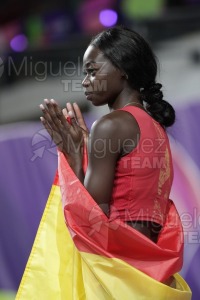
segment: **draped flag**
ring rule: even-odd
[[[183,239],[182,228],[179,217],[173,202],[169,201],[168,213],[165,225],[156,244],[142,234],[119,220],[110,221],[105,215],[75,175],[63,155],[59,151],[58,174],[55,179],[33,246],[16,298],[18,300],[29,300],[33,299],[50,300],[105,300],[118,299],[128,300],[132,299],[139,300],[154,299],[163,300],[191,300],[191,291],[184,279],[177,273],[182,265]],[[172,274],[174,274],[176,289],[162,283]]]

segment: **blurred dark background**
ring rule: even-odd
[[[35,120],[39,118],[38,104],[45,98],[57,98],[63,106],[67,100],[80,102],[85,110],[89,109],[87,104],[82,102],[82,93],[79,89],[73,90],[66,90],[66,86],[63,80],[74,79],[81,81],[82,77],[81,64],[83,54],[91,37],[106,27],[112,26],[116,24],[123,24],[134,29],[143,35],[151,44],[155,51],[161,49],[165,41],[176,41],[180,38],[192,34],[199,33],[200,23],[200,0],[151,0],[147,1],[133,0],[116,1],[112,0],[101,0],[69,1],[59,0],[55,1],[23,0],[9,0],[1,2],[0,20],[0,124],[25,120]],[[195,63],[200,63],[200,49],[195,46],[188,50],[188,58]],[[182,52],[183,48],[178,50]]]

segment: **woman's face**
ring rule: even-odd
[[[82,83],[85,93],[87,100],[91,101],[94,105],[98,106],[106,104],[112,104],[120,94],[123,89],[123,85],[122,72],[113,65],[103,54],[99,49],[91,45],[87,49],[84,55],[83,60],[83,69],[85,77]]]

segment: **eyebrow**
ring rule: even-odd
[[[86,62],[84,65],[84,69],[86,66],[86,68],[92,63],[97,63],[94,61],[89,61],[90,62]]]

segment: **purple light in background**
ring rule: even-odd
[[[105,27],[109,27],[115,25],[117,22],[118,16],[116,11],[109,9],[105,9],[107,10],[102,10],[99,15],[99,19],[102,25],[107,26]]]
[[[28,46],[28,42],[27,38],[24,34],[20,34],[16,36],[10,41],[10,46],[13,50],[17,52],[21,52],[25,50]]]

